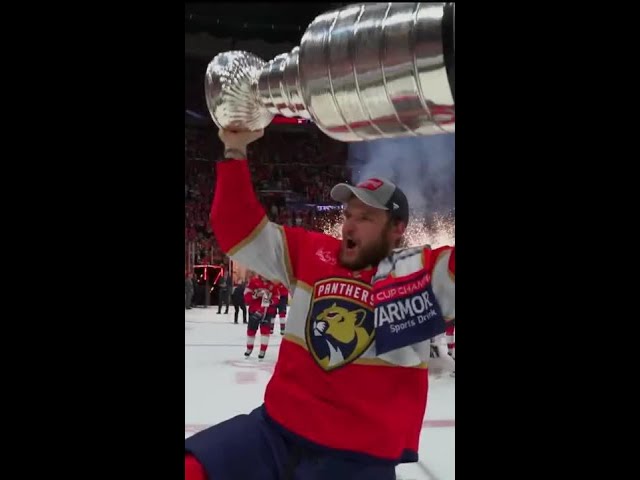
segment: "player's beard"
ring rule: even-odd
[[[359,251],[357,257],[352,260],[345,260],[343,255],[344,243],[342,244],[339,259],[340,264],[345,268],[356,271],[361,270],[369,266],[377,266],[379,262],[389,255],[392,249],[391,243],[386,229],[376,242],[365,246],[361,246]]]

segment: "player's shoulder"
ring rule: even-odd
[[[413,247],[403,247],[392,250],[391,254],[381,261],[374,277],[374,282],[392,275],[397,277],[411,274],[424,269],[431,270],[434,264],[442,254],[449,252],[453,247],[448,246],[433,248],[429,245],[422,245]]]
[[[433,248],[428,245],[420,247],[422,249],[422,253],[426,259],[433,257],[434,258],[438,258],[443,255],[451,253],[455,247],[453,246],[441,246]]]
[[[411,247],[404,247],[393,249],[390,256],[394,258],[402,258],[409,257],[417,255],[432,254],[438,254],[452,250],[456,247],[452,246],[445,246],[433,247],[428,244],[424,245],[417,246]]]
[[[314,245],[339,245],[340,241],[339,239],[323,232],[308,229],[301,227],[279,226],[284,232],[286,236],[289,240],[294,239],[298,242],[301,242],[306,244],[310,243]]]
[[[309,238],[313,240],[314,242],[323,243],[327,245],[340,245],[341,240],[337,238],[322,232],[311,230],[307,230]]]
[[[426,269],[432,270],[439,264],[443,262],[448,265],[450,270],[454,271],[455,254],[454,256],[455,246],[441,246],[436,248],[423,248],[422,262]]]
[[[341,240],[326,233],[307,229],[299,227],[285,227],[290,234],[298,237],[299,242],[305,247],[309,249],[315,249],[322,248],[327,250],[338,249],[340,245]]]
[[[456,246],[450,245],[441,246],[433,248],[432,247],[428,245],[426,245],[422,247],[422,248],[431,252],[440,253],[454,250]]]
[[[423,246],[408,247],[404,247],[393,249],[390,256],[395,258],[399,258],[408,257],[421,254],[425,249],[429,249],[431,247],[428,245],[421,245]]]

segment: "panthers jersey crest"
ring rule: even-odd
[[[348,364],[360,357],[371,345],[375,337],[373,299],[370,285],[353,279],[337,278],[322,279],[315,284],[306,325],[306,339],[309,350],[317,364],[327,372]]]

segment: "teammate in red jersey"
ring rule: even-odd
[[[451,246],[433,249],[427,247],[399,248],[409,218],[406,195],[390,181],[374,177],[356,186],[341,184],[333,188],[331,197],[345,205],[342,240],[299,228],[283,227],[269,222],[253,190],[246,155],[246,145],[262,136],[262,132],[219,132],[225,147],[225,160],[218,163],[211,223],[220,246],[231,258],[271,279],[281,281],[293,292],[290,313],[275,369],[265,392],[264,404],[249,414],[240,415],[202,431],[185,440],[185,479],[190,480],[263,480],[392,480],[398,463],[417,461],[420,433],[426,408],[430,338],[445,331],[445,322],[455,318],[455,252]]]
[[[255,275],[249,282],[245,290],[244,298],[249,310],[249,319],[247,329],[247,349],[245,353],[245,357],[249,357],[253,351],[256,333],[259,327],[261,336],[259,359],[264,359],[268,347],[270,335],[270,322],[269,309],[275,309],[279,301],[279,289],[274,283],[259,275]]]
[[[283,336],[285,332],[287,310],[289,293],[285,285],[281,282],[276,282],[277,288],[278,286],[280,296],[279,301],[277,305],[276,311],[271,321],[271,332],[273,335],[275,323],[275,314],[277,314],[279,320],[280,328],[280,332]]]
[[[277,282],[273,282],[274,294],[272,297],[272,301],[267,309],[266,317],[270,330],[270,334],[273,334],[274,330],[274,326],[275,318],[278,312],[278,308],[280,300],[280,289],[278,285],[279,282],[275,281]]]
[[[449,353],[455,361],[455,320],[449,323],[446,328],[446,335],[448,343],[448,347]],[[455,367],[454,370],[451,374],[452,377],[455,377]]]
[[[451,322],[446,328],[446,334],[448,345],[447,343],[449,353],[455,361],[455,323]]]

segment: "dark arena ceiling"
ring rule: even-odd
[[[185,11],[185,121],[210,125],[204,94],[204,74],[207,64],[219,49],[251,48],[240,42],[259,40],[263,42],[265,51],[251,51],[267,60],[278,54],[285,52],[297,45],[308,25],[319,15],[351,3],[237,3],[186,3]],[[269,52],[268,44],[273,46]]]
[[[259,37],[265,41],[277,43],[284,42],[298,43],[307,26],[320,14],[351,3],[284,3],[251,3],[237,2],[235,3],[186,3],[185,8],[185,32],[194,34],[199,33],[207,33],[213,36],[223,38],[233,37],[238,40]]]

